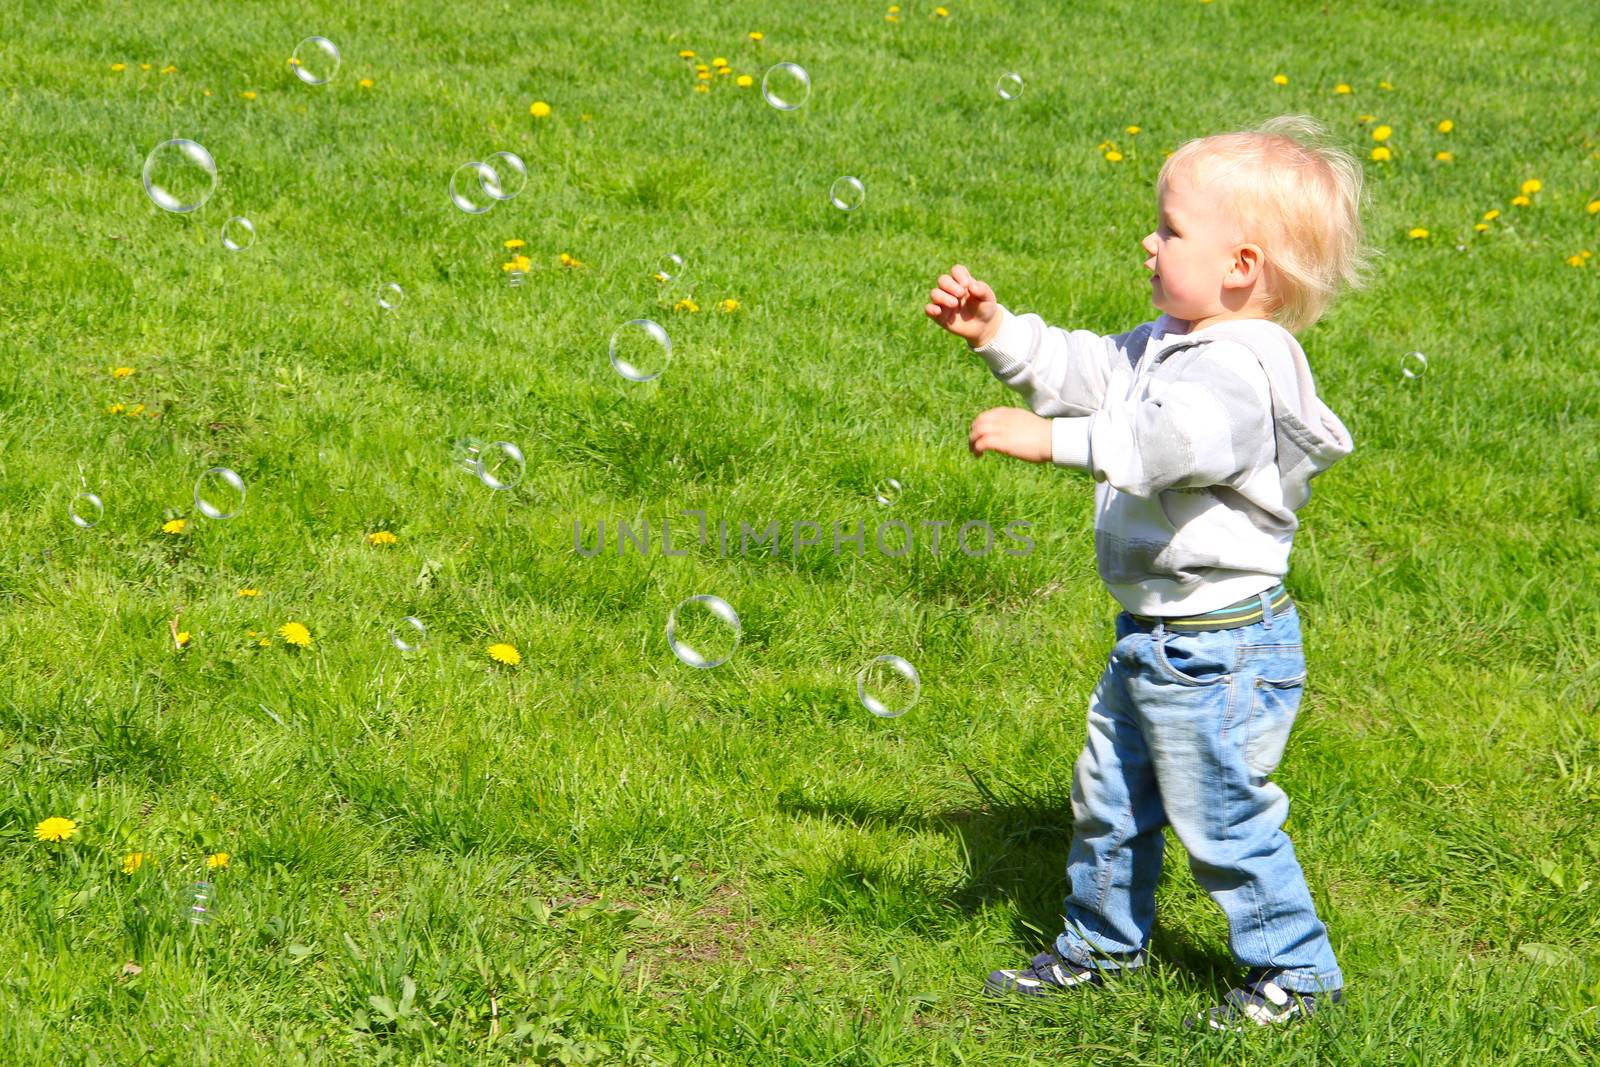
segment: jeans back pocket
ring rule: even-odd
[[[1252,688],[1251,706],[1245,734],[1244,761],[1253,773],[1264,778],[1271,775],[1280,764],[1303,694],[1306,675],[1303,671],[1297,675],[1281,679],[1255,677]]]

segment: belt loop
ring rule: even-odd
[[[1263,612],[1263,623],[1265,628],[1270,631],[1273,627],[1273,614],[1271,600],[1271,590],[1259,594]]]

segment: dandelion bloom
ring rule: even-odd
[[[1600,199],[1597,199],[1587,204],[1586,210],[1589,215],[1600,213]]]
[[[1487,231],[1489,228],[1488,223],[1480,222],[1475,224],[1474,228],[1476,231],[1481,233]]]
[[[124,409],[124,405],[120,403],[112,403],[106,409],[107,414],[118,414],[122,413]]]
[[[1567,258],[1566,262],[1571,266],[1577,267],[1581,267],[1585,264],[1585,260],[1582,255],[1576,254]]]
[[[1349,84],[1341,83],[1336,85],[1334,90],[1336,94],[1349,94],[1353,91]]]
[[[115,379],[124,379],[134,374],[135,368],[124,366],[120,366],[113,369],[112,374]]]
[[[1283,86],[1288,84],[1288,79],[1286,75],[1280,73],[1275,75],[1272,80],[1277,86]]]
[[[696,77],[701,81],[709,81],[713,76],[709,70],[701,70],[703,71],[698,71]]]
[[[1454,162],[1454,157],[1452,153],[1448,151],[1438,151],[1435,157],[1436,161],[1447,162]]]
[[[564,252],[560,254],[560,263],[563,268],[575,269],[583,267],[583,263],[575,257]]]
[[[720,57],[714,57],[711,62],[713,67],[723,67],[728,65],[726,58],[718,56]]]
[[[1124,157],[1119,151],[1113,149],[1107,152],[1104,157],[1106,161],[1114,163],[1122,161]]]
[[[531,259],[527,256],[522,254],[518,254],[513,257],[513,264],[515,269],[526,272],[531,269]]]
[[[146,854],[142,852],[135,852],[124,855],[121,865],[122,874],[129,875],[134,873],[142,866],[146,859]]]
[[[136,417],[146,409],[144,403],[136,403],[127,409],[125,413],[129,418]]]
[[[1439,122],[1437,128],[1440,133],[1451,133],[1455,125],[1452,120],[1447,119]]]
[[[265,637],[259,638],[258,645],[261,647],[266,647],[270,645],[270,639]]]
[[[701,93],[710,93],[709,85],[704,82],[698,82],[694,87],[694,91]]]
[[[740,307],[739,301],[729,298],[720,302],[719,307],[722,312],[726,313],[730,313],[736,310]]]
[[[1382,142],[1387,140],[1393,134],[1390,125],[1378,125],[1372,132],[1372,137],[1375,141]]]
[[[673,309],[675,312],[682,311],[687,311],[691,313],[697,313],[700,309],[697,303],[688,297],[680,300],[675,304]]]
[[[384,530],[380,530],[369,534],[367,537],[369,543],[376,546],[396,544],[398,538],[391,532]]]
[[[142,71],[149,71],[151,68],[151,64],[147,63],[141,63],[140,67]]]
[[[506,643],[495,643],[488,647],[488,655],[496,662],[512,666],[518,665],[521,661],[521,654],[513,645]]]
[[[74,820],[61,817],[49,817],[40,822],[35,828],[35,835],[38,840],[45,841],[63,841],[77,833],[78,826]]]
[[[1531,205],[1531,199],[1525,195],[1520,195],[1512,198],[1511,203],[1513,206],[1524,207]]]
[[[1486,221],[1491,221],[1500,216],[1501,212],[1497,209],[1490,209],[1481,217]]]
[[[1523,194],[1530,194],[1538,192],[1542,190],[1542,182],[1537,179],[1531,179],[1523,182],[1520,188]]]
[[[758,43],[764,39],[764,34],[760,31],[750,31],[747,35],[750,40]]]
[[[374,87],[374,80],[370,78],[363,78],[358,83],[359,87],[365,89],[370,89]]]
[[[189,644],[191,639],[191,633],[188,631],[180,631],[175,636],[175,644],[180,649],[186,648]]]
[[[245,91],[240,94],[245,100],[255,100],[257,97],[257,93],[253,91]]]
[[[532,103],[529,110],[531,115],[536,118],[546,118],[550,116],[552,112],[551,105],[541,100]]]
[[[1380,162],[1386,162],[1391,160],[1392,156],[1391,150],[1385,146],[1378,146],[1372,149],[1371,156],[1372,160]]]
[[[1429,237],[1429,232],[1426,228],[1417,227],[1409,230],[1408,237],[1412,239],[1423,239]]]
[[[1141,131],[1141,127],[1134,125],[1130,125],[1125,128],[1125,132],[1130,135],[1138,135]]]
[[[238,595],[242,597],[259,597],[259,589],[252,587],[246,587],[238,590]]]
[[[695,58],[696,53],[692,50],[685,49],[680,51],[678,54],[680,58],[689,59]]]
[[[159,73],[163,75],[176,72],[177,68],[173,65],[169,65],[161,69]]]
[[[307,627],[300,622],[289,622],[280,627],[277,631],[286,643],[299,647],[307,647],[312,642],[312,638]]]
[[[1368,114],[1359,115],[1357,121],[1364,125],[1376,120],[1376,116]]]
[[[753,84],[753,77],[749,75],[741,75],[736,78],[736,85],[741,88],[750,88]]]
[[[161,529],[163,533],[170,534],[181,534],[185,529],[187,524],[187,520],[182,518],[174,518],[163,523]]]
[[[939,18],[945,18],[949,16],[949,12],[947,8],[941,6],[934,9],[934,17]]]
[[[207,857],[207,868],[211,870],[227,869],[231,858],[228,852],[216,852]]]
[[[503,247],[514,250],[525,246],[525,240],[513,238],[503,242]]]
[[[899,21],[899,15],[891,13],[885,15],[885,22],[896,23]]]
[[[126,70],[126,63],[118,63],[112,64],[111,69],[114,72],[121,72]]]
[[[1392,90],[1393,88],[1392,84],[1386,80],[1380,81],[1378,87],[1382,90]]]

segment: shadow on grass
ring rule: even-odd
[[[938,911],[953,907],[969,915],[989,907],[1010,905],[1015,911],[1014,934],[1029,956],[1051,944],[1063,925],[1063,902],[1067,892],[1066,863],[1073,833],[1070,793],[1045,786],[1037,791],[1016,783],[985,779],[969,768],[963,768],[979,794],[979,803],[926,814],[871,798],[841,794],[819,796],[788,789],[779,799],[779,809],[791,814],[841,820],[864,829],[889,828],[954,835],[967,858],[965,883],[939,890]],[[1158,917],[1152,936],[1151,953],[1158,962],[1182,969],[1200,981],[1225,990],[1238,969],[1227,955],[1191,940],[1185,931],[1164,926]],[[907,884],[904,876],[891,874],[880,856],[855,854],[838,861],[824,883],[899,898],[925,896],[929,887]],[[1169,849],[1160,885],[1187,874],[1181,860]],[[870,908],[837,909],[860,913],[878,910]]]

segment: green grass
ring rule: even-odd
[[[1564,262],[1597,240],[1596,12],[1564,3],[960,3],[945,22],[913,0],[896,26],[876,3],[427,5],[29,5],[0,15],[5,136],[0,454],[0,1047],[17,1063],[1589,1063],[1599,1054],[1600,568],[1597,271]],[[1014,308],[1109,333],[1153,316],[1136,241],[1153,223],[1155,171],[1180,142],[1287,112],[1314,114],[1365,159],[1364,112],[1394,126],[1395,161],[1368,167],[1379,279],[1303,335],[1322,395],[1353,431],[1357,451],[1316,483],[1288,577],[1306,627],[1310,690],[1279,778],[1293,801],[1289,828],[1350,985],[1347,1009],[1295,1032],[1196,1042],[1178,1024],[1235,980],[1223,922],[1173,845],[1160,889],[1154,967],[1122,988],[1042,1006],[995,1006],[976,995],[984,972],[1024,960],[1057,930],[1070,828],[1069,779],[1115,610],[1094,573],[1088,477],[965,454],[967,421],[1010,396],[919,311],[938,271],[964,260]],[[871,487],[887,475],[905,482],[902,520],[1032,521],[1032,555],[786,556],[576,556],[570,524],[707,513],[713,521],[880,521]],[[144,153],[172,135],[198,139],[219,161],[219,190],[190,217],[158,212],[139,185]],[[662,631],[672,605],[705,591],[738,608],[745,639],[726,666],[695,672],[672,657]],[[804,109],[781,115],[726,78],[698,97],[679,48],[756,75],[780,58],[806,65],[816,88]],[[450,171],[502,148],[531,163],[522,196],[472,218],[446,203]],[[643,313],[672,331],[674,364],[655,384],[629,386],[607,364],[611,329]],[[902,719],[875,720],[855,700],[854,671],[882,651],[920,667],[923,699]],[[517,489],[496,494],[449,466],[452,443],[467,435],[518,442],[529,464]],[[215,463],[243,474],[250,501],[229,523],[194,515],[191,484]],[[284,60],[312,32],[339,43],[345,66],[330,86],[301,86]],[[180,924],[186,890],[213,851],[229,851],[207,927]],[[427,620],[428,649],[403,657],[384,634],[408,613]],[[868,203],[848,217],[826,205],[829,182],[859,174]],[[66,521],[80,484],[104,497],[105,521],[86,532]],[[255,221],[258,245],[230,256],[216,232],[236,212]],[[502,285],[502,241],[527,240],[528,284]],[[664,299],[649,273],[672,250],[691,271]],[[310,649],[256,643],[292,618],[311,628]],[[47,815],[80,823],[64,845],[32,840]],[[1431,358],[1424,380],[1402,381],[1399,356],[1418,348]],[[388,278],[406,289],[402,307],[380,313],[372,289]],[[1005,104],[991,86],[1008,69],[1027,78],[1023,97]],[[522,650],[514,670],[488,661],[495,640]],[[1528,209],[1508,204],[1527,178],[1544,182]],[[118,869],[131,850],[154,856],[132,877]],[[159,419],[106,413],[141,402]]]

